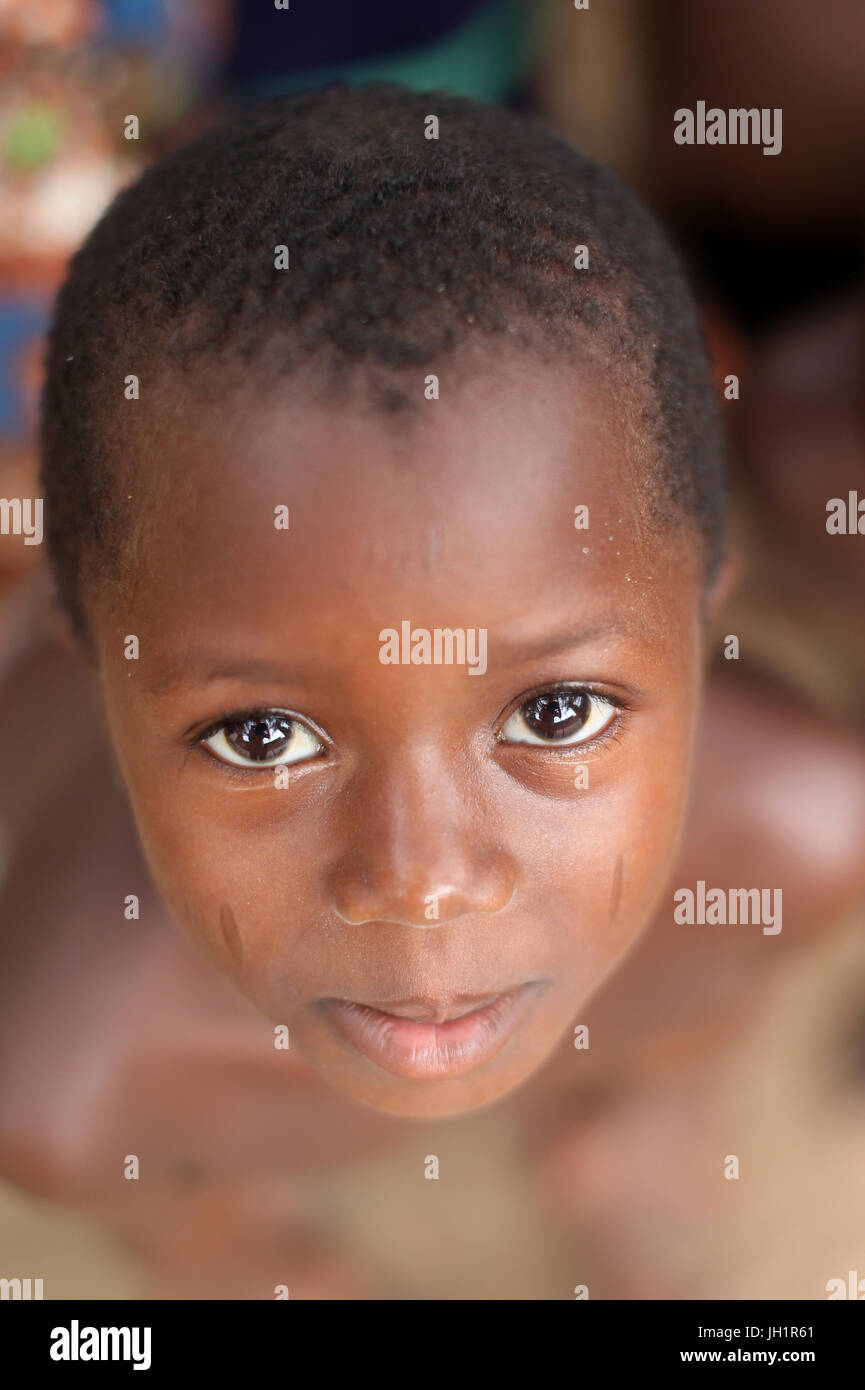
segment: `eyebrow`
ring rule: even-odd
[[[227,664],[217,658],[203,656],[197,659],[192,657],[188,666],[181,672],[175,668],[149,682],[143,683],[143,691],[154,696],[163,696],[174,692],[178,689],[218,681],[271,681],[275,683],[298,682],[298,672],[277,663],[259,659],[250,659]]]
[[[649,628],[639,616],[634,615],[625,626],[614,619],[601,620],[578,629],[571,627],[553,633],[541,634],[524,638],[502,636],[495,639],[495,650],[506,656],[522,660],[540,659],[606,638],[629,635],[631,631],[635,631],[648,640],[652,637]]]
[[[189,657],[190,664],[181,673],[176,667],[142,686],[145,693],[158,697],[166,696],[184,688],[220,681],[265,681],[297,684],[300,677],[297,670],[268,660],[254,659],[226,663],[223,659],[207,654]],[[541,634],[536,637],[510,637],[504,634],[498,636],[490,644],[491,651],[511,660],[527,661],[540,659],[612,636],[624,635],[632,628],[648,638],[649,630],[641,618],[634,616],[624,628],[614,619],[601,620],[578,629],[570,627],[551,634]]]

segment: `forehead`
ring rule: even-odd
[[[419,624],[469,626],[518,623],[541,603],[564,616],[576,607],[604,617],[615,610],[622,625],[645,621],[647,605],[662,603],[671,578],[680,585],[698,573],[693,544],[658,530],[647,509],[647,459],[629,413],[596,368],[523,363],[452,380],[441,377],[438,400],[425,400],[422,373],[418,372],[418,405],[408,417],[383,417],[359,405],[321,402],[295,388],[258,397],[253,393],[196,406],[194,399],[156,424],[145,446],[159,476],[158,494],[146,499],[130,608],[139,628],[152,622],[163,647],[184,645],[189,632],[212,626],[295,630],[314,618],[320,632],[344,626],[347,612],[358,623],[385,626],[406,616]]]

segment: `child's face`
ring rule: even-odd
[[[98,605],[94,625],[110,727],[150,864],[171,912],[322,1075],[343,1092],[383,1110],[408,1115],[452,1114],[494,1101],[530,1075],[581,1019],[584,1004],[644,928],[669,873],[683,811],[700,681],[700,555],[686,530],[660,532],[644,515],[630,472],[636,446],[619,406],[593,372],[553,370],[525,361],[514,376],[499,368],[418,407],[420,417],[400,427],[348,406],[328,410],[287,391],[279,402],[197,407],[191,394],[138,449],[161,482],[130,594],[119,614]],[[381,632],[415,630],[451,629],[467,630],[470,664],[384,664]],[[589,529],[574,527],[576,506],[589,507]],[[124,638],[138,637],[139,659],[126,659]],[[289,507],[289,529],[273,524],[281,506]]]

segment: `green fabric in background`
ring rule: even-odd
[[[539,0],[490,0],[462,26],[439,42],[382,58],[307,70],[245,88],[244,96],[256,99],[341,81],[357,85],[381,81],[394,82],[418,90],[442,89],[450,93],[490,102],[503,102],[518,92],[531,72],[542,46],[548,7]]]

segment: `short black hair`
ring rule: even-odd
[[[696,305],[678,257],[648,211],[617,177],[530,118],[456,96],[380,84],[356,88],[337,85],[271,100],[242,111],[153,166],[116,198],[73,259],[57,301],[49,340],[42,415],[42,477],[48,548],[62,602],[77,629],[86,634],[84,595],[89,581],[118,567],[131,526],[122,485],[123,384],[126,373],[229,373],[259,382],[312,368],[320,381],[360,388],[381,412],[406,411],[422,394],[417,374],[467,347],[498,337],[540,357],[589,351],[634,391],[641,433],[652,445],[644,486],[654,505],[702,532],[709,573],[715,570],[722,546],[724,491],[718,409]],[[289,270],[277,268],[278,246],[287,248]],[[587,247],[587,265],[575,267],[576,247]]]

